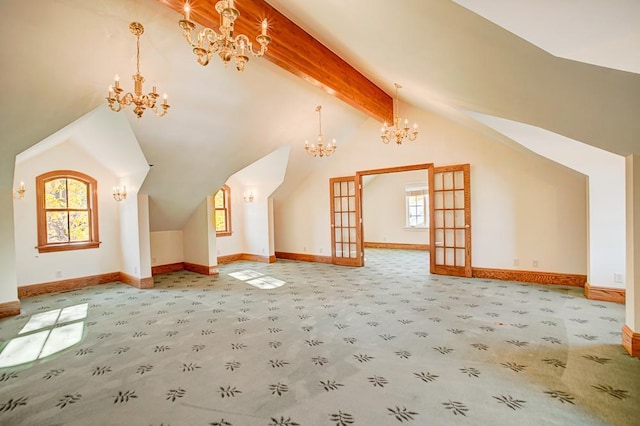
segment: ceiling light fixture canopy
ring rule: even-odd
[[[409,141],[414,141],[419,133],[417,124],[414,124],[413,128],[410,129],[408,119],[404,119],[404,124],[399,116],[398,99],[398,89],[403,87],[397,83],[394,83],[395,89],[395,95],[393,108],[394,112],[394,119],[393,128],[389,128],[386,122],[384,124],[381,130],[381,136],[383,143],[388,144],[393,138],[399,146],[400,145],[406,137]]]
[[[153,110],[159,116],[164,116],[170,107],[167,102],[167,94],[165,93],[163,97],[163,101],[161,105],[157,104],[158,93],[154,84],[151,92],[146,95],[142,93],[142,86],[145,79],[140,73],[140,37],[144,32],[144,28],[142,24],[138,22],[132,22],[129,26],[131,33],[135,35],[137,39],[137,50],[136,61],[137,65],[136,72],[132,77],[134,84],[134,93],[128,92],[122,97],[123,90],[120,86],[119,77],[116,73],[114,80],[114,85],[109,85],[109,93],[107,99],[110,109],[116,112],[118,112],[128,105],[135,104],[134,111],[138,118],[141,118],[146,108]]]
[[[234,23],[241,13],[234,6],[234,0],[220,0],[215,5],[215,10],[220,16],[219,31],[206,27],[197,34],[197,42],[193,41],[191,34],[195,27],[195,23],[190,20],[191,7],[187,1],[184,7],[184,19],[179,21],[179,26],[183,29],[183,33],[186,39],[191,46],[199,64],[206,66],[214,53],[218,54],[226,66],[234,58],[237,71],[244,71],[245,65],[249,60],[248,53],[258,58],[264,55],[271,40],[267,33],[268,24],[266,18],[261,23],[261,34],[255,37],[260,46],[260,51],[254,52],[252,43],[246,35],[242,34],[234,36]]]
[[[321,105],[318,105],[315,110],[318,114],[319,120],[319,129],[318,140],[317,145],[313,144],[309,145],[309,141],[305,141],[305,149],[308,153],[314,157],[318,156],[322,157],[324,156],[328,157],[335,152],[337,148],[335,139],[330,143],[324,146],[321,125]]]

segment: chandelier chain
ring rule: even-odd
[[[145,80],[140,73],[140,37],[144,32],[144,27],[139,22],[132,22],[129,26],[130,32],[136,36],[136,74],[132,76],[134,83],[134,91],[124,94],[117,74],[114,80],[114,84],[109,86],[109,92],[106,98],[110,109],[117,112],[130,105],[134,105],[133,111],[139,119],[147,108],[151,109],[157,116],[165,116],[170,106],[167,102],[167,96],[165,92],[162,104],[157,103],[158,94],[155,85],[152,88],[152,92],[143,95],[142,86]]]
[[[321,112],[322,106],[318,105],[315,110],[318,114],[319,131],[318,136],[318,140],[317,145],[312,143],[310,146],[307,140],[305,143],[305,151],[314,157],[318,156],[321,157],[328,157],[336,151],[337,147],[335,138],[332,142],[325,145],[323,142],[322,125]]]
[[[395,96],[393,100],[393,128],[390,128],[385,121],[381,131],[381,138],[384,143],[387,144],[394,138],[397,145],[401,145],[404,139],[408,139],[410,141],[414,141],[419,133],[417,124],[414,124],[413,129],[409,128],[408,119],[405,119],[403,125],[399,113],[398,90],[403,87],[398,83],[394,83],[395,89]]]

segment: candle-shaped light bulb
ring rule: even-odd
[[[25,188],[23,180],[22,182],[21,180],[19,188],[20,190],[24,190]]]
[[[109,85],[108,89],[109,93],[109,97],[113,97],[113,86],[111,85]]]
[[[267,35],[267,28],[268,26],[267,19],[264,19],[262,22],[262,35],[265,36]]]
[[[167,93],[164,93],[163,96],[163,105],[167,105],[167,101],[168,97]]]
[[[234,3],[233,0],[228,0],[228,6],[229,8],[233,8],[234,7]]]
[[[119,76],[117,73],[114,77],[115,87],[116,89],[119,88]]]
[[[186,2],[184,6],[184,19],[188,21],[189,19],[190,21],[190,7],[189,2]]]

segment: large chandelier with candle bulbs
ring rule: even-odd
[[[381,130],[381,135],[382,141],[387,145],[392,139],[399,145],[401,145],[404,139],[408,137],[408,140],[413,141],[416,139],[419,132],[418,129],[417,124],[414,124],[413,129],[410,128],[408,119],[403,120],[399,117],[398,98],[398,89],[403,87],[395,82],[395,97],[393,102],[394,118],[393,128],[389,128],[386,122],[384,124]]]
[[[123,90],[120,86],[119,78],[117,74],[114,80],[114,85],[109,86],[109,93],[107,99],[110,109],[117,112],[121,110],[125,107],[132,104],[135,105],[134,112],[139,119],[142,116],[146,108],[153,110],[158,116],[164,116],[170,107],[167,102],[167,96],[165,92],[162,104],[157,103],[158,95],[155,84],[152,88],[152,92],[143,95],[142,86],[145,79],[140,73],[140,36],[144,33],[144,29],[143,25],[137,22],[132,22],[129,26],[130,31],[137,37],[137,53],[136,58],[137,64],[136,73],[132,77],[134,84],[134,93],[128,92],[122,96]]]
[[[191,10],[188,1],[184,7],[184,19],[179,21],[179,26],[183,29],[183,33],[187,41],[191,46],[199,64],[206,66],[214,53],[217,53],[226,66],[233,58],[237,71],[243,71],[249,59],[248,53],[256,57],[260,57],[264,55],[272,38],[267,35],[267,19],[262,20],[262,32],[255,38],[260,46],[260,50],[256,52],[249,38],[245,34],[234,35],[234,23],[241,13],[234,6],[234,0],[220,0],[215,5],[215,10],[220,16],[219,31],[206,27],[198,33],[196,43],[191,35],[195,27],[195,23],[189,19]]]
[[[317,145],[312,143],[310,146],[308,141],[305,142],[305,151],[314,157],[318,156],[321,157],[325,156],[328,157],[335,152],[337,148],[335,139],[330,143],[325,145],[323,142],[323,136],[321,126],[321,105],[318,105],[315,110],[319,116],[319,132],[317,140]]]

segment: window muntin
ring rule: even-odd
[[[216,233],[217,236],[228,236],[232,234],[231,227],[230,197],[230,188],[225,184],[214,196],[214,221]]]
[[[406,227],[415,228],[427,228],[429,223],[428,189],[426,185],[421,184],[419,185],[406,185],[405,190],[406,226]]]
[[[38,176],[36,180],[38,203],[38,251],[43,252],[95,248],[99,246],[97,214],[97,181],[89,176],[79,172],[69,171],[54,171]]]

